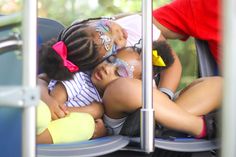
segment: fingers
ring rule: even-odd
[[[58,114],[56,115],[60,118],[62,118],[66,116],[66,114],[63,110],[59,109],[56,114]]]
[[[60,118],[55,114],[57,113],[52,112],[51,115],[52,113],[52,118],[51,116],[52,120],[56,120]]]
[[[65,117],[67,114],[67,113],[63,111],[60,107],[61,106],[52,106],[54,107],[50,108],[52,115],[52,119],[54,120]]]
[[[59,106],[61,110],[66,114],[64,115],[68,115],[69,113],[69,111],[68,111],[66,106],[64,104]]]

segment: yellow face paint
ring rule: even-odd
[[[152,56],[152,62],[154,66],[160,66],[165,67],[166,65],[163,60],[161,56],[158,55],[158,51],[157,50],[153,50],[152,53],[153,58]]]

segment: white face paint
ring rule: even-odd
[[[121,26],[114,22],[109,20],[99,20],[99,21],[95,23],[96,30],[99,34],[101,41],[104,46],[104,47],[107,52],[105,55],[106,56],[108,56],[115,53],[118,48],[122,48],[126,46],[127,38],[128,34],[127,33]]]

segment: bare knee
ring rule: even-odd
[[[208,86],[213,87],[216,89],[217,88],[221,90],[223,86],[223,78],[219,76],[212,76],[214,77],[209,77],[203,78],[203,82],[207,84]]]
[[[50,132],[49,133],[48,129],[47,129],[40,134],[36,136],[36,143],[39,144],[52,144],[53,142]]]

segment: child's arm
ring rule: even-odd
[[[161,77],[158,88],[165,88],[170,90],[174,93],[176,90],[179,84],[181,78],[182,72],[182,66],[178,57],[176,53],[172,50],[172,54],[174,58],[174,61],[172,65],[167,69],[161,72]],[[162,36],[157,40],[164,40],[166,39]]]
[[[104,109],[102,103],[97,102],[93,102],[93,103],[87,106],[81,107],[67,107],[67,111],[74,112],[83,112],[88,113],[93,116],[94,119],[98,119],[102,117],[104,113]]]
[[[49,107],[51,111],[54,118],[56,119],[64,117],[70,112],[66,110],[65,102],[67,101],[67,93],[65,88],[63,84],[59,82],[58,82],[51,92],[50,93],[51,98],[57,103],[51,104],[49,104]]]
[[[39,76],[38,74],[37,83],[38,84],[40,88],[41,100],[45,102],[47,104],[49,104],[47,103],[51,101],[51,100],[48,89],[48,82],[47,78],[45,74],[40,74]]]
[[[64,103],[63,105],[60,105],[59,101],[53,97],[56,97],[56,95],[52,96],[49,94],[48,87],[48,81],[46,76],[45,75],[41,75],[39,76],[38,77],[38,84],[40,87],[41,100],[45,102],[49,107],[52,115],[52,120],[57,119],[65,116],[67,113],[63,107]]]

